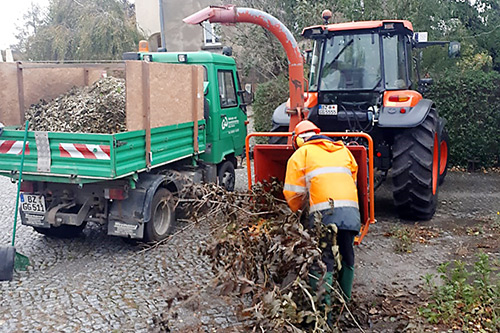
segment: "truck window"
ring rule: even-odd
[[[221,106],[222,108],[233,107],[238,106],[237,102],[235,84],[232,70],[219,70],[218,73],[219,93]]]

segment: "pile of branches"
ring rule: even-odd
[[[78,87],[72,88],[69,92],[50,101],[41,100],[39,104],[33,104],[26,113],[26,120],[30,121],[29,129],[39,131],[50,131],[80,133],[100,133],[109,134],[121,132],[126,130],[126,113],[125,80],[109,76],[96,81],[92,86]]]
[[[250,193],[231,193],[213,184],[190,186],[181,195],[179,202],[191,215],[194,220],[204,219],[210,221],[216,235],[211,242],[202,245],[202,252],[209,257],[216,277],[214,282],[222,295],[237,295],[241,301],[240,315],[247,325],[258,331],[281,332],[331,332],[337,330],[335,322],[345,307],[338,284],[331,286],[332,306],[325,306],[322,301],[325,294],[325,287],[313,290],[310,285],[310,280],[315,278],[310,271],[325,272],[326,268],[321,259],[320,240],[324,239],[327,229],[319,220],[311,230],[303,227],[304,215],[292,213],[284,201],[276,198],[273,194],[281,193],[283,186],[274,181],[272,184],[256,185]],[[338,316],[327,322],[329,311]],[[318,285],[322,286],[324,274],[320,274]]]

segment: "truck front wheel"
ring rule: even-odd
[[[233,163],[230,161],[224,161],[219,165],[218,170],[218,180],[219,186],[220,186],[224,187],[227,191],[233,192],[235,188],[235,171]]]
[[[144,242],[156,242],[165,239],[173,229],[175,224],[175,206],[171,192],[164,188],[159,188],[156,192],[153,198],[151,208],[151,219],[145,224],[144,235]]]
[[[413,220],[430,220],[436,211],[439,169],[439,144],[437,130],[438,115],[435,110],[431,109],[424,122],[420,125],[414,128],[404,130],[395,137],[393,148],[392,179],[393,179],[393,193],[394,203],[399,214],[403,218]]]

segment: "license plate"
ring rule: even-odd
[[[329,105],[326,105],[320,104],[318,114],[321,115],[337,115],[338,111],[338,106],[333,104]]]
[[[44,213],[46,212],[44,196],[40,195],[37,195],[21,193],[20,196],[20,207],[23,212],[34,213]]]

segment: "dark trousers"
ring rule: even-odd
[[[354,239],[358,232],[347,230],[338,230],[337,237],[337,243],[339,247],[339,251],[342,258],[343,264],[352,267],[354,266]],[[331,248],[331,244],[328,244],[327,248],[323,250],[322,257],[322,261],[326,264],[328,273],[334,271],[335,267],[335,259],[332,252]]]

